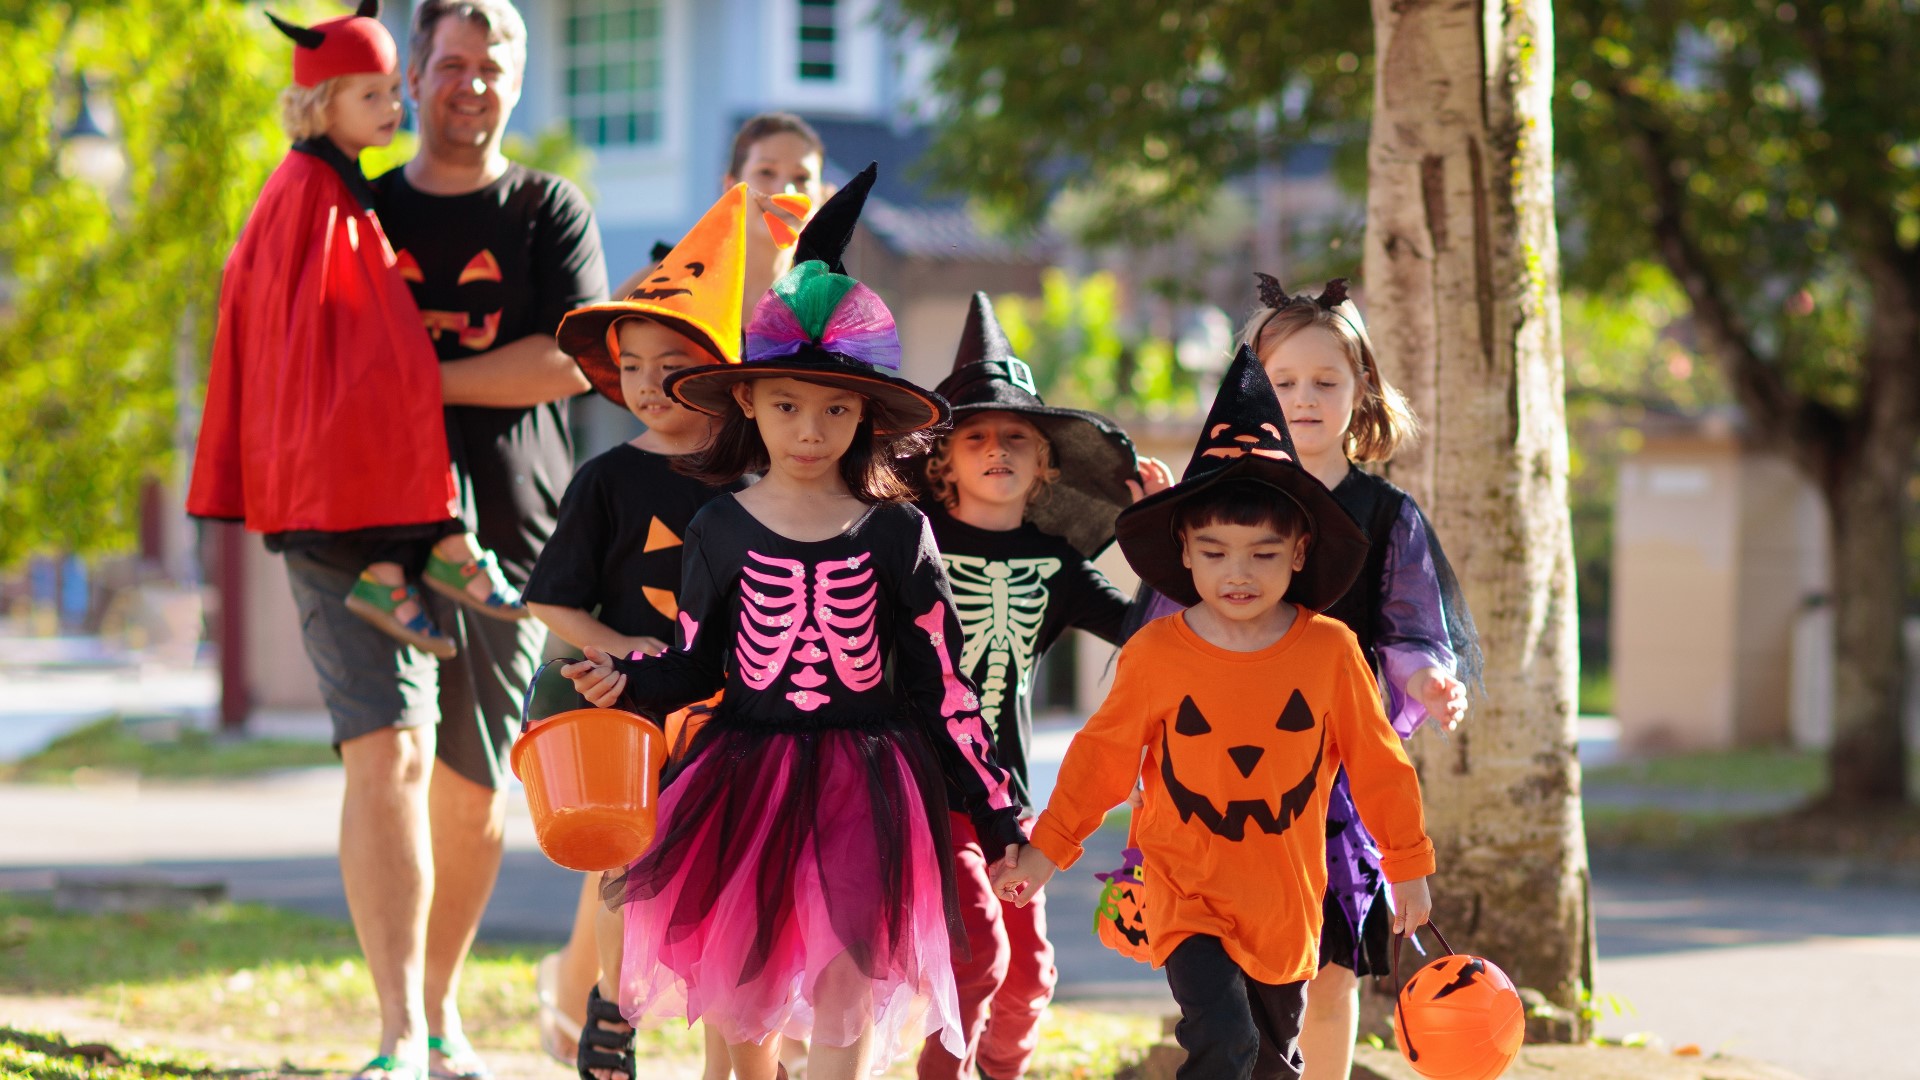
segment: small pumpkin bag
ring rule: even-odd
[[[1151,963],[1144,914],[1144,881],[1141,870],[1143,859],[1140,849],[1129,847],[1123,851],[1123,865],[1114,871],[1095,874],[1096,878],[1105,882],[1096,906],[1094,932],[1101,943],[1126,957],[1144,963]]]

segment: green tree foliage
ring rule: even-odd
[[[43,4],[4,0],[0,29],[0,216],[0,275],[11,298],[0,306],[0,551],[0,567],[46,547],[93,553],[131,546],[141,483],[173,468],[177,400],[172,385],[178,349],[206,356],[221,265],[255,194],[284,146],[273,118],[285,61],[256,10],[198,0],[132,0]],[[104,193],[62,170],[60,136],[74,121],[74,73],[83,71],[110,104],[128,171],[119,189]]]
[[[1043,398],[1056,403],[1106,412],[1160,418],[1197,407],[1196,378],[1177,362],[1173,343],[1157,337],[1124,332],[1118,280],[1108,271],[1077,279],[1062,270],[1050,269],[1042,274],[1042,296],[1035,300],[1011,294],[994,300],[995,311],[1015,353],[1030,365]]]

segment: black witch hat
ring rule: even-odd
[[[974,413],[1006,411],[1029,421],[1048,439],[1059,476],[1027,509],[1027,518],[1042,531],[1062,537],[1089,559],[1112,543],[1115,517],[1134,500],[1127,484],[1138,472],[1137,452],[1128,436],[1108,419],[1092,412],[1047,405],[1038,394],[1030,367],[1015,357],[985,292],[975,292],[950,375],[935,388],[950,404],[956,426]],[[924,487],[924,469],[914,470]]]
[[[744,359],[739,365],[697,367],[676,372],[664,384],[665,391],[683,406],[714,416],[732,407],[731,386],[754,378],[785,377],[852,390],[866,397],[876,436],[901,435],[946,423],[950,412],[943,398],[881,368],[900,370],[901,349],[896,322],[885,304],[871,289],[846,274],[842,260],[878,171],[872,163],[821,205],[798,236],[793,267],[758,302],[746,332]]]
[[[1321,482],[1300,465],[1283,413],[1266,374],[1250,348],[1242,345],[1226,374],[1181,481],[1122,511],[1116,524],[1119,543],[1129,563],[1149,586],[1189,607],[1200,601],[1189,570],[1182,565],[1182,544],[1174,525],[1178,505],[1216,484],[1245,478],[1273,487],[1293,499],[1309,518],[1311,537],[1304,567],[1292,577],[1285,599],[1315,611],[1323,610],[1346,592],[1363,567],[1369,545],[1364,533]]]

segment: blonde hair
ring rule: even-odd
[[[296,142],[324,135],[329,127],[328,109],[341,78],[326,79],[313,87],[290,85],[281,93],[279,100],[281,125],[290,140]]]
[[[1403,394],[1390,384],[1381,373],[1358,309],[1348,300],[1328,310],[1305,296],[1278,308],[1264,307],[1255,312],[1242,331],[1241,339],[1264,363],[1265,351],[1310,326],[1324,329],[1340,342],[1361,389],[1346,432],[1344,450],[1351,460],[1365,463],[1384,462],[1419,438],[1420,424]]]
[[[957,508],[959,497],[958,486],[945,475],[951,462],[950,437],[965,421],[964,419],[951,431],[938,437],[926,458],[925,475],[930,489],[937,500],[950,511]],[[1020,416],[1021,421],[1033,430],[1037,440],[1039,466],[1035,480],[1028,493],[1027,508],[1045,502],[1051,497],[1051,485],[1060,477],[1060,471],[1054,464],[1051,442],[1038,426]]]

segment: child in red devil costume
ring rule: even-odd
[[[424,562],[424,583],[474,610],[503,620],[527,617],[519,597],[457,516],[458,500],[444,432],[437,358],[373,207],[373,193],[357,163],[362,149],[389,144],[402,116],[396,43],[377,19],[377,0],[364,0],[355,14],[300,28],[268,16],[294,43],[293,84],[282,97],[283,122],[295,145],[269,179],[226,265],[205,410],[187,504],[194,516],[243,522],[279,551],[345,532],[363,541],[369,563],[344,601],[347,607],[397,638],[444,658],[455,654],[454,642],[435,626],[405,574]]]

